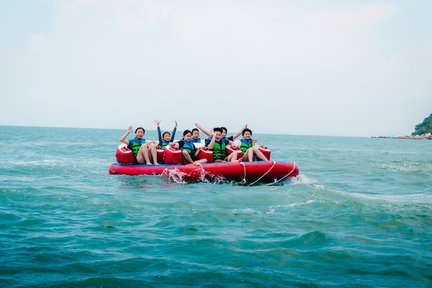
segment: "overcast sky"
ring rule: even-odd
[[[162,119],[161,125],[164,130],[172,128],[174,120],[179,120],[179,130],[190,129],[194,122],[199,122],[205,127],[226,126],[232,131],[239,130],[245,122],[256,132],[309,135],[373,136],[410,134],[416,125],[432,112],[432,0],[404,1],[369,0],[345,1],[291,1],[287,0],[239,1],[66,0],[0,0],[0,125],[75,127],[126,128],[130,124],[154,130],[153,119]]]

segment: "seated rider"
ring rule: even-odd
[[[226,139],[232,141],[242,134],[242,132],[246,127],[247,129],[247,124],[245,124],[243,128],[239,131],[237,132],[233,135],[226,138],[227,134],[227,128],[223,127],[221,127],[222,131],[222,139]],[[199,123],[195,123],[195,126],[200,130],[206,135],[210,138],[209,139],[213,136],[212,135],[211,131],[208,131],[203,128]]]
[[[259,151],[258,147],[255,145],[257,141],[256,139],[251,139],[252,135],[252,131],[250,129],[246,128],[245,128],[242,133],[243,137],[244,138],[239,141],[241,141],[240,150],[242,151],[243,155],[242,160],[251,162],[255,159],[253,158],[258,158],[265,161],[269,161],[261,151]]]
[[[157,124],[158,137],[159,141],[159,145],[161,149],[165,149],[168,145],[169,143],[174,141],[176,130],[176,129],[178,125],[177,121],[175,121],[175,126],[173,129],[172,134],[169,133],[171,132],[167,132],[167,131],[162,134],[161,133],[160,124],[161,120],[157,120],[153,121]]]
[[[120,142],[126,144],[132,151],[135,159],[135,163],[144,164],[142,163],[151,164],[151,160],[153,160],[154,164],[157,165],[157,159],[153,156],[156,155],[156,147],[155,143],[151,142],[147,144],[145,139],[143,138],[145,134],[145,129],[141,127],[136,128],[135,133],[135,138],[128,140],[126,138],[133,130],[133,126],[129,126],[127,132],[120,138]]]
[[[206,139],[206,146],[213,151],[213,157],[215,162],[222,162],[227,161],[236,162],[237,160],[237,153],[231,153],[228,157],[226,150],[225,151],[227,145],[231,144],[231,141],[230,141],[226,139],[222,139],[222,129],[220,128],[214,128],[213,131],[213,136],[210,140]]]
[[[191,142],[194,143],[200,143],[201,141],[199,130],[197,128],[193,128],[191,131],[192,133]]]
[[[207,161],[206,159],[196,160],[198,156],[200,149],[200,148],[197,149],[191,140],[191,134],[192,134],[190,130],[185,130],[183,133],[183,138],[179,141],[175,143],[170,143],[169,145],[181,150],[182,152],[183,158],[185,163],[187,164],[192,163],[196,164],[205,162]]]

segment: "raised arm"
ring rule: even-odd
[[[133,126],[129,126],[126,133],[120,138],[120,142],[121,142],[127,145],[129,144],[129,142],[126,138],[133,130]]]
[[[203,128],[199,123],[195,123],[195,126],[202,132],[206,135],[208,136],[206,137],[212,137],[212,133],[211,133]]]
[[[161,133],[160,124],[161,120],[154,120],[155,124],[156,122],[157,128],[159,143],[159,145],[162,145],[162,137]]]
[[[175,125],[171,134],[171,137],[170,142],[173,142],[175,138],[175,135],[178,124],[177,120],[175,120]]]
[[[233,138],[233,140],[240,136],[242,134],[243,130],[247,128],[247,123],[246,123],[241,130],[236,133],[232,136]]]
[[[208,149],[212,150],[214,146],[215,140],[215,133],[214,135],[213,133],[212,138],[209,144],[207,145]]]

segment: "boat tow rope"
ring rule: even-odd
[[[196,163],[193,165],[199,166],[201,168],[201,172],[204,172],[205,174],[206,171],[203,167],[201,163]]]
[[[276,181],[272,182],[274,183],[267,184],[265,185],[269,186],[273,185],[277,183],[290,176],[294,171],[296,167],[296,165],[294,162],[293,169],[288,173],[287,174]],[[274,167],[276,164],[276,162],[272,160],[273,164],[266,173],[265,173],[259,178],[253,182],[248,185],[249,186],[251,186],[255,184],[268,174]],[[242,162],[239,163],[242,164],[244,172],[244,176],[242,180],[238,183],[242,184],[246,184],[247,183],[246,176],[246,168],[244,163]]]
[[[244,175],[243,179],[238,183],[242,184],[246,184],[247,180],[246,182],[246,168],[244,163],[242,162],[239,163],[243,166],[244,174]]]
[[[267,184],[267,186],[270,186],[275,184],[281,181],[287,177],[292,174],[292,171],[293,173],[296,167],[296,165],[294,161],[293,169],[287,174],[278,180],[273,182],[274,183]]]
[[[276,165],[276,161],[272,161],[273,163],[273,164],[266,173],[265,173],[259,178],[247,186],[251,186],[255,184],[268,174],[274,167]]]

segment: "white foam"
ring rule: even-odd
[[[423,172],[426,170],[432,171],[432,165],[429,163],[424,163],[412,161],[407,161],[409,162],[391,163],[377,164],[376,166],[377,168],[391,171],[396,172],[419,172],[419,171]]]
[[[177,184],[187,184],[187,183],[183,178],[185,174],[185,173],[180,171],[177,169],[165,169],[162,174],[163,178],[167,181],[169,182],[173,182]]]
[[[290,178],[290,184],[295,185],[311,185],[319,189],[324,189],[324,185],[318,184],[317,183],[315,180],[309,178],[305,175],[303,174],[299,174],[298,176]]]
[[[345,195],[349,195],[356,198],[370,200],[379,201],[383,201],[396,204],[432,204],[432,195],[428,194],[414,194],[394,195],[372,194],[350,193],[344,193]]]

